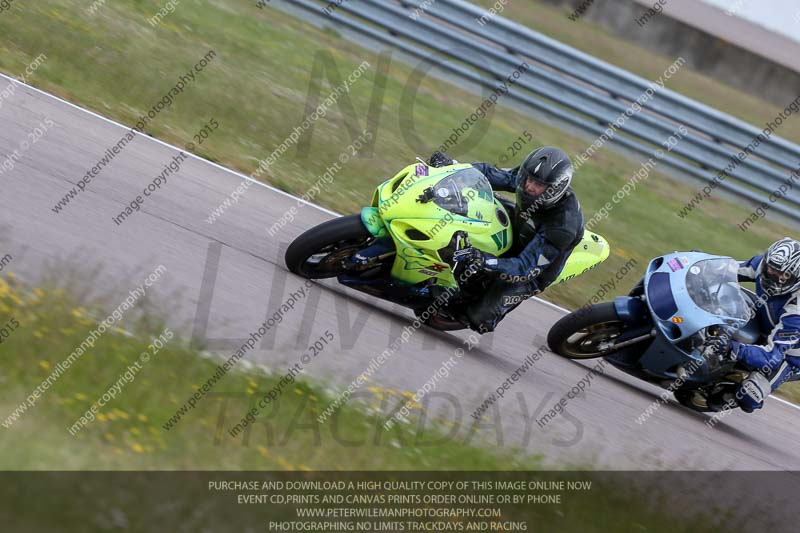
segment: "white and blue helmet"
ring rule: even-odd
[[[765,253],[757,272],[761,285],[770,296],[777,296],[791,293],[800,290],[800,242],[787,237],[773,243]]]

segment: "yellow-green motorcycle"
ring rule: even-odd
[[[436,168],[420,163],[411,165],[377,187],[370,207],[363,208],[360,215],[345,216],[328,221],[307,231],[294,240],[287,250],[285,260],[290,271],[308,279],[337,278],[340,283],[373,296],[411,308],[419,315],[425,310],[451,317],[458,315],[447,310],[461,308],[480,297],[490,279],[462,270],[459,255],[471,246],[500,257],[512,248],[513,234],[509,212],[513,213],[514,203],[494,194],[487,178],[471,165],[461,164]],[[571,254],[555,284],[569,280],[597,266],[609,257],[609,245],[602,236],[586,231],[583,239]],[[467,326],[443,327],[439,321],[425,321],[438,329],[460,329]]]

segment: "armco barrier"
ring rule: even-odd
[[[309,15],[383,43],[488,89],[494,88],[523,62],[533,66],[517,82],[506,97],[598,137],[644,93],[653,83],[497,15],[493,15],[463,0],[345,0],[334,9],[324,10],[331,2],[324,0],[284,0]],[[660,86],[655,95],[618,129],[612,142],[650,158],[681,124],[690,131],[664,158],[662,162],[693,177],[708,182],[725,169],[764,130]],[[755,204],[762,204],[800,165],[800,147],[773,133],[719,183],[718,187]],[[800,221],[800,190],[794,189],[773,206],[773,210]]]

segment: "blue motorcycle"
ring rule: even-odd
[[[710,411],[718,398],[734,391],[748,373],[726,354],[717,352],[721,343],[715,341],[722,337],[746,343],[757,343],[761,337],[754,311],[760,303],[756,295],[738,284],[738,263],[731,258],[696,252],[672,253],[656,258],[649,263],[644,277],[626,297],[619,297],[612,302],[586,306],[565,316],[554,325],[548,335],[548,345],[553,352],[569,359],[589,359],[603,357],[612,365],[631,375],[670,390],[681,404],[700,412]]]

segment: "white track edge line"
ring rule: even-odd
[[[251,177],[203,158],[193,153],[184,150],[157,138],[144,133],[134,132],[137,137],[145,137],[162,145],[182,152],[197,160],[202,161],[221,170],[226,171],[239,177],[265,187],[272,191],[294,199],[303,204],[309,205],[329,214],[337,216],[342,216],[340,214],[302,199],[272,186],[259,181]],[[0,72],[0,77],[4,78],[28,88],[34,91],[54,99],[71,107],[89,114],[104,121],[130,131],[132,128],[85,108],[42,90]]]
[[[777,396],[769,396],[769,398],[784,404],[798,410],[800,410],[800,406]]]

